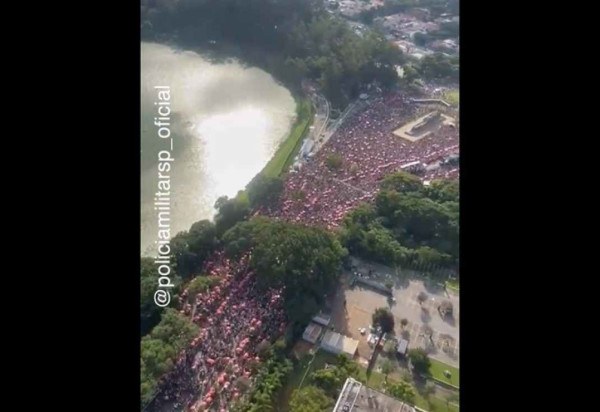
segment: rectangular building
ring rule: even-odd
[[[315,344],[317,341],[323,329],[323,327],[315,323],[311,322],[306,328],[303,334],[303,339],[311,343]]]
[[[369,388],[352,378],[348,378],[344,385],[332,412],[416,412],[415,408],[412,406],[378,391]]]
[[[352,358],[356,352],[359,344],[358,340],[356,340],[332,331],[327,331],[323,336],[321,343],[321,348],[326,351],[335,354],[344,354]]]

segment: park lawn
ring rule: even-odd
[[[457,291],[459,291],[459,284],[458,280],[450,280],[446,282],[447,286]]]
[[[277,404],[280,405],[283,411],[287,411],[289,406],[289,401],[294,390],[298,388],[305,374],[306,373],[306,378],[303,384],[306,384],[309,374],[317,370],[324,368],[326,363],[335,364],[335,356],[322,350],[319,350],[316,355],[308,373],[306,371],[309,366],[309,362],[313,357],[313,355],[307,354],[301,358],[299,362],[291,372],[284,386],[281,390],[279,395]]]
[[[459,104],[459,90],[454,89],[456,90],[449,90],[444,93],[444,98],[447,102],[453,106],[458,106]]]
[[[430,357],[431,365],[429,371],[432,376],[440,380],[440,381],[447,382],[459,388],[459,369],[431,358]],[[445,377],[443,373],[446,369],[451,372],[451,379],[449,380]]]
[[[289,135],[280,146],[274,155],[261,172],[265,175],[271,177],[279,177],[285,169],[290,166],[293,161],[294,155],[299,151],[304,137],[308,131],[312,119],[313,109],[309,99],[303,98],[297,102],[297,119]]]
[[[454,405],[448,405],[445,399],[435,396],[430,396],[429,399],[424,398],[419,392],[415,390],[414,405],[422,409],[432,412],[459,412],[459,408]],[[367,386],[379,391],[386,393],[385,388],[385,376],[378,372],[373,371],[367,383]],[[359,375],[357,379],[364,381],[366,381],[366,368],[361,368]],[[397,381],[388,376],[388,381],[391,385]]]
[[[450,404],[446,402],[446,400],[433,396],[430,397],[429,402],[417,394],[417,397],[415,397],[415,403],[418,407],[426,410],[432,412],[459,412],[459,407],[454,403]],[[420,401],[417,400],[418,397]]]

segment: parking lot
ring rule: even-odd
[[[380,307],[389,307],[395,318],[395,336],[408,339],[410,348],[423,347],[431,357],[458,367],[459,355],[459,297],[455,294],[445,292],[443,288],[429,283],[417,277],[414,273],[401,271],[397,275],[394,269],[379,265],[368,265],[361,268],[359,264],[359,271],[367,274],[370,267],[375,272],[371,278],[383,282],[387,280],[394,283],[392,295],[395,302],[383,294],[372,289],[360,286],[349,286],[353,275],[348,272],[344,274],[340,287],[332,302],[332,318],[335,329],[340,332],[359,340],[358,352],[361,358],[368,359],[371,355],[372,349],[367,342],[368,332],[362,336],[359,330],[370,326],[373,312]],[[453,306],[453,316],[443,318],[438,311],[438,307],[442,301],[450,301]],[[420,305],[418,297],[422,291],[427,295],[427,299]],[[403,328],[400,321],[407,318],[408,324]]]

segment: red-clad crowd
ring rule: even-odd
[[[263,341],[271,341],[285,330],[285,317],[282,307],[282,291],[277,289],[261,294],[255,286],[255,274],[247,266],[251,255],[247,254],[236,262],[232,262],[219,251],[205,264],[202,272],[218,279],[218,284],[209,291],[191,297],[186,289],[181,296],[182,314],[190,317],[200,328],[199,334],[180,355],[172,371],[161,379],[160,391],[150,407],[152,411],[182,410],[196,412],[208,410],[226,412],[232,402],[241,396],[244,389],[252,380],[253,363],[258,362],[257,347]],[[401,94],[395,93],[372,100],[366,107],[346,120],[317,154],[298,171],[287,175],[283,194],[275,207],[257,212],[291,221],[320,225],[330,228],[337,227],[347,212],[362,202],[372,199],[377,192],[380,180],[386,175],[413,161],[432,164],[459,152],[459,130],[446,124],[417,142],[409,142],[393,134],[395,130],[415,118],[418,107]],[[426,172],[420,177],[424,180],[458,177],[458,168],[440,167]],[[329,170],[327,160],[334,152],[342,157],[342,167],[337,170]]]
[[[149,410],[162,411],[183,410],[197,412],[211,410],[224,412],[229,410],[228,404],[240,397],[244,388],[252,382],[252,364],[261,361],[257,355],[257,346],[264,341],[270,341],[285,330],[285,318],[281,303],[282,291],[271,290],[267,293],[261,293],[254,287],[255,275],[248,267],[249,255],[245,255],[237,262],[232,262],[219,252],[205,265],[203,272],[219,279],[219,283],[208,292],[200,293],[193,299],[194,305],[183,304],[189,298],[187,289],[181,296],[183,307],[182,313],[191,317],[200,328],[200,333],[180,355],[172,371],[161,380],[161,390]],[[247,381],[245,385],[238,383],[242,378]]]
[[[385,175],[400,170],[403,165],[415,161],[431,164],[459,152],[459,132],[454,126],[444,125],[418,141],[411,142],[394,135],[393,131],[410,121],[417,115],[417,105],[400,93],[394,93],[383,97],[376,98],[362,110],[348,118],[331,137],[319,152],[296,173],[290,173],[286,179],[283,194],[278,205],[261,213],[294,222],[319,225],[331,228],[337,227],[348,211],[363,201],[373,199],[378,189],[379,183]],[[423,173],[422,180],[438,178],[458,178],[458,168],[451,170],[445,167]],[[342,166],[337,170],[330,170],[326,161],[333,153],[342,157]]]

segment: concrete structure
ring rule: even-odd
[[[314,145],[314,141],[311,139],[305,139],[302,146],[300,150],[301,156],[306,157],[312,150]]]
[[[332,331],[327,331],[323,336],[322,340],[320,345],[322,349],[328,352],[335,354],[344,354],[352,358],[356,352],[359,344],[358,340],[356,340]]]
[[[404,339],[400,339],[398,343],[397,352],[398,354],[405,357],[408,349],[408,341]]]
[[[323,327],[315,323],[310,322],[306,328],[303,334],[303,339],[311,343],[315,344],[317,341],[320,335],[323,330]]]
[[[331,320],[331,315],[320,313],[318,314],[312,318],[312,321],[323,326],[327,327],[329,324]]]
[[[435,129],[442,125],[454,125],[454,120],[447,115],[434,111],[420,118],[406,124],[393,132],[394,135],[405,139],[414,142],[427,136],[432,133]]]
[[[348,378],[344,385],[332,412],[416,412],[415,408],[407,404],[373,389],[367,387],[352,378]]]

